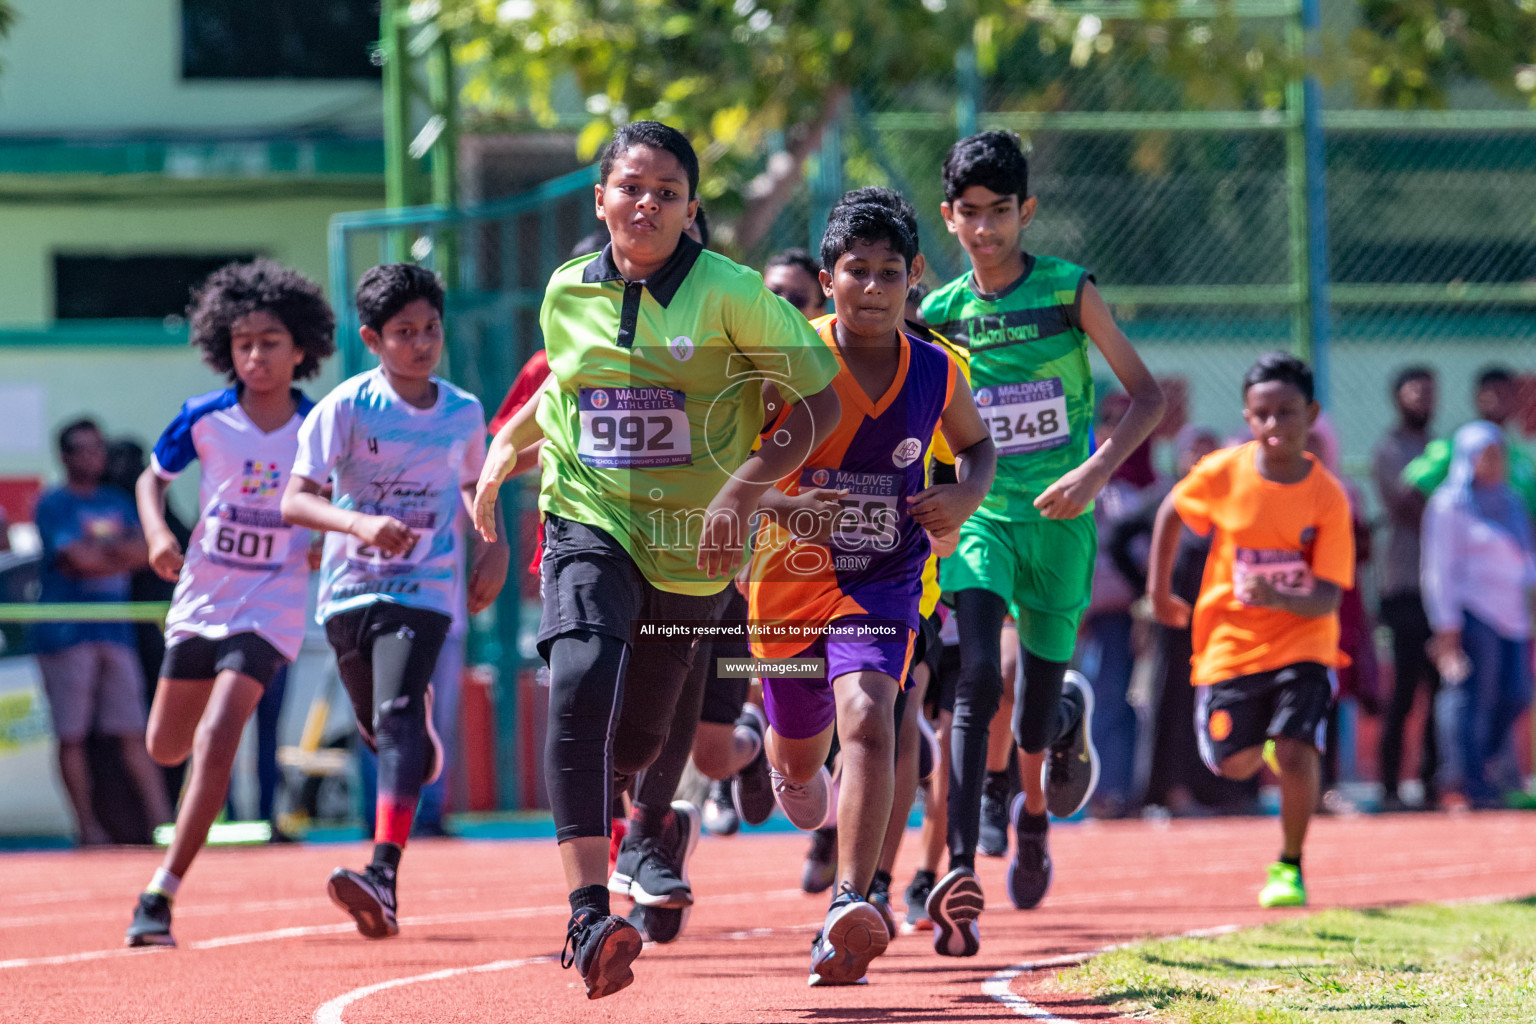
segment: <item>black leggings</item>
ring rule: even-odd
[[[701,715],[709,672],[710,648],[706,643],[700,647],[685,679],[665,741],[653,762],[641,773],[636,781],[632,830],[636,838],[659,838],[665,815],[669,810],[689,760]]]
[[[550,695],[545,761],[546,780],[558,841],[610,835],[611,795],[627,776],[638,774],[658,758],[673,724],[676,706],[691,674],[692,648],[677,643],[643,642],[634,645],[604,634],[577,629],[549,641]],[[692,714],[696,724],[698,711],[695,703]],[[692,728],[687,730],[689,747],[692,741]]]
[[[948,796],[948,839],[951,867],[972,867],[979,834],[979,819],[990,725],[1000,706],[1002,690],[1000,635],[1008,607],[1003,597],[983,589],[966,589],[955,594],[961,668],[956,687],[951,735],[951,784]],[[1074,714],[1059,700],[1067,663],[1041,659],[1020,649],[1022,687],[1016,681],[1012,728],[1015,742],[1028,753],[1039,753],[1067,734],[1076,723]]]
[[[333,616],[325,622],[327,637],[337,657],[338,672],[350,698],[359,727],[369,736],[378,753],[378,791],[407,813],[415,807],[423,782],[427,740],[424,696],[452,621],[447,616],[430,611],[381,602]]]

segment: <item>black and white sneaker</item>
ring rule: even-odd
[[[724,837],[734,836],[740,829],[741,819],[733,800],[733,786],[730,779],[712,781],[702,810],[704,830],[715,836]]]
[[[811,986],[855,985],[866,982],[865,975],[869,964],[886,950],[890,937],[884,920],[877,909],[864,899],[845,882],[829,910],[822,929],[813,941],[811,970],[808,981]]]
[[[894,939],[898,933],[898,927],[895,914],[892,908],[890,898],[889,885],[876,880],[871,886],[867,899],[870,904],[879,912],[886,926],[889,938]]]
[[[760,826],[772,816],[776,803],[766,752],[765,738],[767,725],[763,712],[754,704],[745,704],[736,725],[737,730],[748,729],[756,733],[760,742],[759,753],[732,779],[732,796],[740,821],[751,826]]]
[[[1032,816],[1025,810],[1025,796],[1021,793],[1015,797],[1011,812],[1016,841],[1014,854],[1009,863],[1006,874],[1006,884],[1011,902],[1018,909],[1032,909],[1039,905],[1048,891],[1051,883],[1053,870],[1048,848],[1048,816],[1041,821],[1031,821]]]
[[[1077,704],[1080,710],[1077,726],[1051,747],[1044,763],[1044,784],[1048,811],[1059,818],[1066,818],[1076,813],[1086,804],[1096,788],[1100,771],[1099,757],[1093,743],[1091,726],[1095,703],[1092,688],[1087,679],[1075,670],[1066,670],[1061,700]]]
[[[1000,857],[1006,855],[1008,848],[1007,830],[1010,789],[1007,773],[988,772],[985,777],[981,805],[977,852],[988,857]]]
[[[811,845],[804,863],[802,873],[802,890],[810,895],[820,893],[829,889],[835,880],[837,865],[837,830],[834,826],[816,829],[812,834]]]
[[[396,898],[394,882],[371,865],[361,873],[338,867],[330,876],[327,886],[327,893],[333,903],[354,918],[359,933],[368,938],[379,939],[397,935],[399,930],[396,918]]]
[[[608,884],[610,892],[631,897],[636,903],[653,908],[679,908],[692,906],[693,897],[687,878],[687,862],[697,844],[700,831],[700,813],[692,804],[685,801],[675,801],[660,838],[635,838],[633,830],[625,837]]]
[[[640,953],[643,945],[641,934],[630,922],[616,915],[602,915],[588,907],[571,915],[560,964],[564,968],[576,967],[585,981],[588,999],[597,999],[616,993],[632,983],[634,976],[630,966]]]
[[[967,957],[976,955],[979,949],[979,934],[976,923],[985,905],[982,891],[974,872],[970,868],[961,867],[952,870],[938,881],[929,895],[926,908],[934,928],[933,947],[940,956]]]
[[[660,944],[667,944],[677,939],[685,927],[691,911],[690,907],[678,908],[651,908],[635,903],[626,919],[639,930],[644,940]]]
[[[125,936],[125,945],[129,947],[160,946],[174,947],[176,943],[171,933],[171,907],[169,901],[160,893],[145,892],[140,894],[134,914]]]

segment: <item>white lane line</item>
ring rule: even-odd
[[[399,918],[400,925],[407,928],[513,920],[544,916],[566,917],[569,913],[569,904],[563,904],[496,910],[419,915]],[[344,934],[356,930],[353,922],[320,925],[298,926],[212,938],[182,944],[181,950],[206,950],[314,936]],[[68,964],[158,952],[171,952],[167,947],[143,948],[118,948],[36,957],[0,960],[0,970]],[[804,899],[800,889],[784,889],[761,893],[737,893],[710,898],[710,905],[771,902]]]
[[[983,994],[1025,1018],[1045,1024],[1073,1024],[1038,1006],[1012,990],[1012,982],[1021,975],[1054,967],[1077,966],[1096,956],[1111,951],[1129,947],[1140,943],[1115,943],[1089,951],[1065,954],[1018,963],[999,971],[984,980],[981,987]],[[1213,937],[1233,933],[1245,926],[1229,924],[1207,928],[1196,929],[1149,941],[1164,941],[1169,939]]]
[[[436,981],[467,974],[499,972],[533,964],[554,961],[551,955],[529,958],[497,961],[468,967],[450,968],[408,977],[396,978],[352,990],[325,1003],[316,1010],[312,1019],[315,1024],[344,1024],[344,1010],[353,1003],[382,991],[416,984]]]

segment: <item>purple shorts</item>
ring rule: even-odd
[[[836,721],[836,707],[832,681],[843,675],[864,671],[885,673],[904,685],[915,636],[911,629],[899,628],[895,637],[890,637],[891,620],[873,616],[851,616],[834,620],[823,635],[795,657],[826,659],[826,678],[797,678],[769,677],[762,680],[763,697],[768,720],[776,733],[788,739],[806,739],[819,734]],[[871,627],[877,625],[885,632],[874,636]]]

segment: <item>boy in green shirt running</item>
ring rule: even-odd
[[[1000,634],[1006,613],[1015,617],[1022,647],[1012,722],[1024,788],[1010,810],[1018,841],[1007,874],[1010,899],[1021,910],[1036,906],[1050,885],[1051,865],[1046,844],[1047,810],[1061,818],[1076,812],[1091,795],[1099,764],[1089,736],[1093,697],[1086,680],[1068,669],[1082,612],[1088,604],[1097,542],[1091,510],[1095,496],[1126,457],[1147,438],[1164,414],[1161,389],[1117,325],[1087,271],[1060,259],[1024,253],[1018,237],[1036,213],[1037,199],[1028,193],[1028,164],[1013,133],[989,131],[956,142],[945,159],[942,215],[969,258],[973,270],[926,297],[921,312],[934,330],[969,348],[974,400],[998,447],[997,479],[982,506],[961,529],[957,552],[941,562],[941,587],[954,594],[962,660],[951,734],[951,784],[948,797],[949,871],[935,886],[928,900],[936,951],[947,956],[973,956],[980,946],[975,922],[984,904],[974,868],[989,727],[1002,693]],[[1095,344],[1131,398],[1130,408],[1111,434],[1092,447],[1094,396],[1088,344]]]
[[[537,645],[551,672],[545,771],[572,911],[563,963],[581,971],[589,999],[607,996],[629,985],[642,938],[631,923],[610,913],[608,881],[610,798],[615,778],[635,775],[655,759],[667,737],[696,649],[697,627],[717,621],[728,584],[740,565],[749,522],[766,490],[799,467],[817,437],[837,427],[841,405],[830,385],[838,370],[837,359],[794,308],[764,288],[761,276],[683,236],[697,209],[698,160],[684,135],[656,121],[621,126],[602,158],[595,210],[612,234],[608,247],[560,267],[549,281],[540,318],[551,373],[529,414],[512,418],[493,441],[477,494],[476,527],[493,538],[495,494],[523,451],[543,437],[540,506],[545,532],[540,578],[543,612]],[[680,857],[669,853],[669,808],[637,804],[630,825],[640,847],[634,879],[663,908],[692,904],[683,861],[697,833],[692,823]],[[752,451],[764,418],[765,381],[794,407],[783,424]]]

